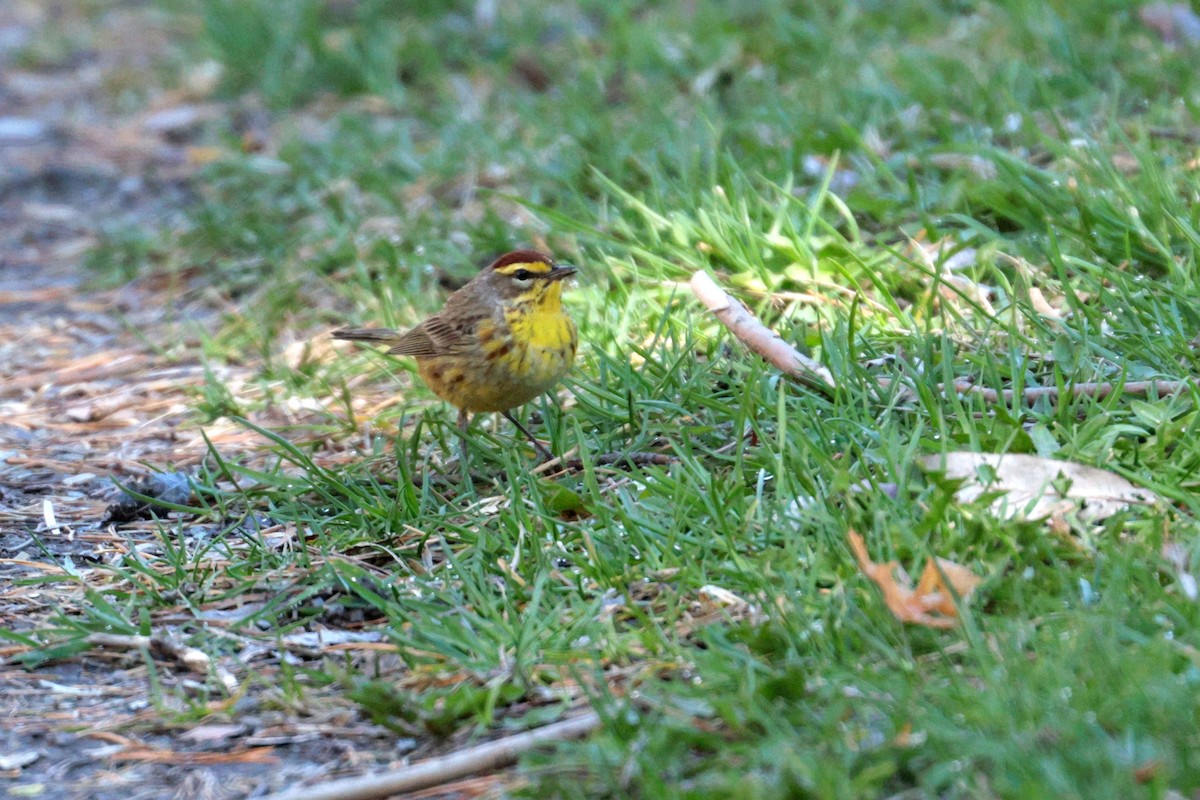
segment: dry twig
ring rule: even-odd
[[[676,457],[665,453],[643,452],[634,452],[622,453],[612,452],[593,457],[592,462],[595,466],[610,466],[616,469],[627,469],[637,466],[655,465],[664,466],[676,461]],[[541,463],[532,470],[533,474],[541,474],[557,470],[568,473],[581,471],[584,467],[584,460],[580,457],[571,457],[561,456]]]
[[[698,272],[692,276],[691,286],[698,299],[718,317],[740,341],[790,377],[806,385],[826,392],[836,384],[829,370],[814,360],[803,355],[767,327],[741,304],[721,289],[706,273]],[[1074,398],[1087,397],[1102,399],[1118,391],[1123,395],[1144,396],[1166,396],[1200,385],[1197,380],[1151,380],[1119,383],[1107,382],[1093,382],[1072,384],[1063,388],[1038,386],[1027,387],[1019,393],[1023,403],[1031,404],[1042,398],[1056,403],[1064,393]],[[988,403],[1011,402],[1018,394],[1012,389],[999,390],[975,385],[971,379],[959,379],[950,384],[937,384],[937,391],[952,390],[957,393],[978,395]],[[878,383],[882,389],[894,384],[893,378],[879,378]]]
[[[238,680],[230,671],[219,665],[214,666],[209,656],[200,650],[163,636],[128,635],[96,632],[88,635],[86,642],[91,645],[122,650],[145,650],[156,657],[173,659],[194,673],[201,675],[209,675],[210,669],[227,691],[232,692],[238,688]]]
[[[444,784],[472,774],[485,772],[513,764],[521,754],[544,744],[582,737],[597,729],[600,721],[596,712],[588,712],[583,715],[512,736],[485,743],[443,756],[424,760],[403,768],[376,775],[332,781],[320,785],[292,790],[270,796],[267,800],[368,800],[382,798]]]
[[[145,649],[152,653],[161,657],[168,657],[178,661],[194,672],[205,675],[210,665],[210,658],[201,651],[159,636],[126,635],[106,633],[93,633],[88,635],[86,642],[91,645],[123,650],[138,650]]]
[[[1123,395],[1140,396],[1168,396],[1198,384],[1194,381],[1160,380],[1121,382],[1089,382],[1067,385],[1060,391],[1059,387],[1033,386],[1024,389],[1019,393],[1023,402],[1031,405],[1041,398],[1057,403],[1062,395],[1066,394],[1073,398],[1086,397],[1102,399],[1118,391]],[[988,403],[1011,402],[1018,394],[1013,388],[999,390],[976,385],[971,379],[958,379],[952,385],[937,384],[938,392],[944,392],[949,388],[960,394],[972,394],[980,396]],[[893,383],[893,378],[880,378],[878,384],[885,389]]]
[[[741,341],[752,350],[796,380],[826,392],[837,385],[830,371],[815,360],[803,355],[755,317],[739,302],[719,287],[707,273],[698,272],[693,275],[690,283],[693,293]]]

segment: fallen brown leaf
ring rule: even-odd
[[[189,165],[195,167],[205,166],[225,157],[226,151],[219,147],[211,146],[191,146],[186,149],[186,160]]]
[[[1145,762],[1138,766],[1134,771],[1134,777],[1136,782],[1140,784],[1148,783],[1154,780],[1162,770],[1163,764],[1160,760],[1153,759]]]
[[[929,559],[915,589],[911,585],[910,579],[902,571],[898,577],[899,564],[894,561],[876,563],[871,560],[862,536],[852,530],[847,533],[848,540],[861,569],[883,591],[885,604],[899,621],[937,628],[950,628],[958,621],[955,594],[964,604],[982,580],[967,568],[946,559]]]

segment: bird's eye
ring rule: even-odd
[[[516,280],[525,281],[529,280],[533,275],[529,270],[525,269],[520,269],[513,273],[513,276]]]

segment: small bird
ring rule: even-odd
[[[459,409],[458,426],[465,439],[471,412],[500,412],[527,437],[544,460],[552,455],[509,411],[552,389],[573,365],[578,343],[576,326],[561,304],[562,280],[577,273],[574,267],[557,265],[549,255],[533,250],[517,250],[500,256],[471,281],[450,296],[442,309],[405,333],[384,329],[344,329],[331,333],[337,339],[391,344],[388,354],[415,356],[419,374],[436,394]]]

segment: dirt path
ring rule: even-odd
[[[47,500],[60,524],[96,522],[113,490],[109,476],[125,478],[146,472],[139,462],[169,459],[178,446],[180,423],[187,419],[186,388],[199,367],[149,347],[162,323],[164,299],[149,286],[130,285],[116,291],[88,290],[95,277],[84,265],[102,230],[112,225],[163,225],[188,196],[188,170],[183,153],[143,120],[122,118],[111,111],[111,77],[120,71],[150,64],[162,37],[144,36],[141,48],[129,48],[137,30],[153,31],[152,22],[118,6],[96,19],[76,18],[54,4],[20,2],[0,4],[0,377],[0,543],[9,559],[31,547],[27,533],[45,522]],[[72,553],[80,549],[47,531],[46,544]],[[80,39],[69,49],[58,40],[71,35]]]
[[[85,265],[103,230],[114,225],[167,225],[189,198],[193,160],[188,140],[192,127],[221,109],[184,91],[150,93],[134,114],[121,114],[122,82],[152,72],[171,46],[165,19],[148,4],[117,1],[84,17],[68,3],[10,0],[0,4],[0,629],[44,629],[77,612],[85,589],[112,586],[112,573],[101,568],[156,542],[153,524],[112,527],[101,523],[116,492],[112,479],[128,481],[154,468],[194,466],[204,455],[204,442],[188,408],[189,395],[205,376],[189,342],[179,338],[181,318],[204,324],[204,308],[191,308],[148,278],[111,290],[89,289],[95,276]],[[259,683],[240,684],[232,700],[206,695],[202,677],[157,661],[153,673],[140,649],[98,648],[28,670],[14,658],[29,648],[0,640],[0,788],[42,798],[231,798],[263,793],[306,778],[358,772],[393,760],[415,746],[363,721],[346,705],[284,709],[263,701],[275,688]],[[198,726],[182,697],[210,711]],[[218,428],[210,432],[235,444],[238,431]],[[227,661],[235,670],[245,650]]]

